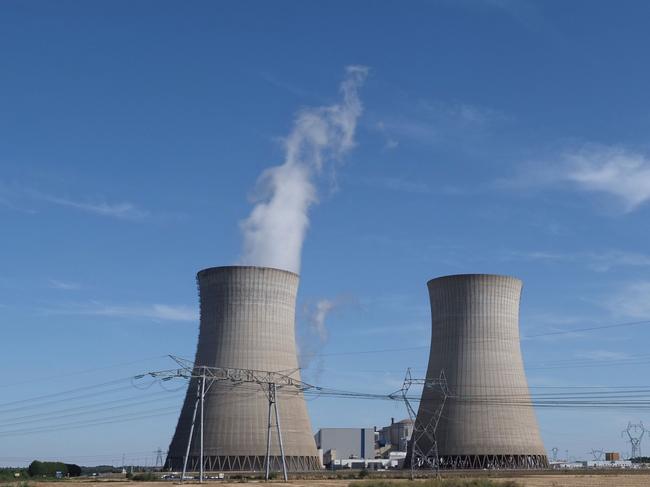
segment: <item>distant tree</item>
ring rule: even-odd
[[[638,457],[632,458],[630,459],[632,463],[650,463],[650,457],[644,456],[640,457]]]
[[[35,460],[29,465],[28,470],[28,472],[31,477],[34,477],[44,475],[44,473],[43,462],[37,461],[39,460]]]
[[[77,477],[81,475],[82,471],[82,470],[80,466],[75,464],[66,464],[67,472],[67,474],[71,477]]]
[[[81,469],[78,465],[72,464],[66,464],[62,462],[43,462],[35,460],[28,466],[28,472],[31,477],[54,477],[58,471],[63,475],[78,476],[81,474]]]

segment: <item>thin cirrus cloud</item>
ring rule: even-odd
[[[416,193],[420,193],[424,194],[430,192],[430,187],[425,183],[418,181],[414,181],[396,177],[386,177],[382,178],[374,178],[366,181],[368,185],[397,192]]]
[[[48,279],[48,286],[53,289],[69,291],[70,290],[79,290],[82,286],[78,283],[68,281],[64,281],[55,279]]]
[[[109,203],[102,201],[96,202],[80,201],[31,191],[31,193],[35,199],[54,204],[60,206],[72,208],[77,210],[101,216],[127,220],[139,220],[147,217],[151,214],[146,210],[141,209],[129,202]]]
[[[650,319],[650,281],[643,280],[626,284],[618,291],[606,302],[606,306],[612,314],[635,319],[645,320]]]
[[[610,269],[620,267],[650,267],[650,255],[636,252],[623,251],[617,250],[611,250],[600,252],[559,252],[545,251],[511,252],[503,258],[507,260],[522,260],[555,262],[564,264],[568,263],[582,265],[590,269],[601,272],[609,271]]]
[[[130,202],[108,202],[104,200],[95,200],[68,198],[31,188],[18,185],[8,185],[0,182],[0,205],[13,210],[21,211],[32,214],[37,213],[34,207],[40,203],[69,208],[75,210],[100,216],[124,220],[141,220],[151,216],[150,212]]]
[[[195,308],[181,305],[156,304],[138,305],[110,305],[97,302],[93,302],[85,304],[72,304],[51,309],[45,310],[46,315],[92,316],[115,317],[129,319],[144,319],[156,321],[169,321],[196,322],[199,317],[198,313]]]
[[[443,143],[456,143],[460,140],[473,139],[512,119],[509,115],[494,109],[460,102],[445,102],[437,100],[420,99],[408,101],[401,111],[401,115],[384,117],[374,122],[370,127],[385,138],[384,149],[396,149],[400,144],[400,140],[405,139],[425,145],[437,145]]]
[[[624,204],[627,211],[632,211],[642,204],[650,200],[650,160],[645,155],[631,152],[615,147],[602,147],[600,148],[584,149],[578,152],[566,156],[569,169],[566,175],[567,179],[585,190],[605,192],[619,198]]]
[[[545,188],[566,186],[581,191],[605,194],[615,199],[622,207],[624,212],[632,212],[650,200],[650,159],[647,155],[616,146],[607,146],[592,144],[587,144],[580,148],[566,151],[554,157],[554,162],[534,165],[529,164],[523,165],[519,173],[511,178],[498,181],[496,185],[503,188],[524,189],[537,187]]]

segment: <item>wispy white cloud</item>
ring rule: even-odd
[[[50,288],[61,290],[77,290],[81,288],[81,285],[78,283],[72,282],[53,279],[49,279],[48,284]]]
[[[575,357],[581,359],[585,359],[597,361],[602,360],[625,360],[631,358],[631,356],[629,353],[617,351],[607,350],[590,350],[584,351],[576,352]]]
[[[385,148],[389,150],[394,149],[396,149],[399,145],[399,141],[395,139],[388,137],[385,144]]]
[[[526,342],[533,339],[536,343],[539,340],[552,342],[560,340],[566,340],[570,338],[582,338],[585,336],[584,332],[572,331],[571,330],[585,325],[585,323],[591,323],[590,319],[584,316],[573,315],[568,312],[564,313],[560,310],[553,312],[537,312],[523,315],[521,319],[521,341]]]
[[[623,251],[617,250],[612,250],[601,252],[562,252],[540,251],[515,251],[507,252],[504,257],[507,260],[513,259],[546,261],[562,263],[570,263],[581,264],[595,271],[604,272],[617,267],[650,267],[650,255],[636,252]]]
[[[135,205],[129,202],[110,203],[103,201],[82,201],[65,198],[32,191],[30,191],[34,198],[57,205],[72,208],[81,211],[98,215],[120,219],[129,220],[139,220],[150,216],[149,211],[139,208]]]
[[[398,115],[386,115],[378,118],[371,127],[385,138],[385,149],[394,149],[398,147],[402,139],[426,145],[435,145],[445,142],[458,143],[459,140],[475,139],[501,123],[512,118],[504,113],[490,108],[459,102],[451,102],[436,100],[422,99],[418,100],[408,100]]]
[[[150,212],[130,202],[108,202],[102,199],[78,199],[56,195],[48,192],[44,192],[33,188],[17,185],[8,185],[0,182],[0,204],[8,208],[33,214],[37,212],[35,206],[40,202],[72,209],[101,216],[125,220],[140,220],[151,216]]]
[[[448,124],[479,127],[512,119],[502,111],[488,107],[471,104],[463,102],[445,102],[438,100],[430,100],[422,99],[417,103],[422,112],[429,115],[434,120],[440,122],[445,122]]]
[[[93,302],[89,303],[79,304],[78,303],[55,307],[44,310],[45,315],[68,315],[91,316],[101,316],[134,319],[150,319],[156,321],[198,321],[199,317],[197,310],[193,307],[178,305],[158,304],[136,305],[120,305],[106,304],[98,302]]]
[[[586,144],[580,148],[567,150],[551,158],[549,162],[526,163],[521,165],[518,173],[514,177],[498,181],[497,185],[501,187],[519,189],[554,187],[561,189],[565,187],[572,188],[582,191],[602,193],[614,198],[622,205],[624,212],[631,212],[650,200],[650,159],[647,155],[616,146],[607,146],[592,144]]]
[[[627,284],[614,294],[613,298],[605,301],[605,304],[612,314],[637,319],[650,320],[650,281],[638,281]]]
[[[417,333],[418,336],[427,336],[430,332],[431,327],[430,320],[423,319],[421,322],[405,323],[401,322],[385,326],[375,326],[350,330],[350,334],[357,336],[370,336],[393,335],[401,333]]]
[[[412,193],[430,193],[430,188],[425,182],[413,181],[397,177],[383,177],[381,178],[372,178],[367,180],[367,183],[371,186],[386,189],[392,191]]]
[[[260,74],[263,79],[271,85],[275,87],[288,92],[298,97],[318,98],[314,93],[296,84],[281,78],[273,73],[267,72],[261,72]]]
[[[36,212],[33,208],[29,208],[19,204],[11,198],[6,189],[1,183],[0,185],[0,206],[11,210],[29,214],[35,214]]]

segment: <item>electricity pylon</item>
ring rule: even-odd
[[[203,483],[204,473],[204,407],[206,394],[215,382],[220,381],[232,383],[252,383],[260,385],[268,400],[268,418],[265,478],[268,482],[270,475],[270,446],[272,427],[276,427],[281,456],[284,480],[288,482],[288,475],[279,415],[277,405],[277,391],[281,388],[289,388],[299,392],[318,388],[287,375],[277,372],[221,367],[195,366],[191,361],[174,356],[169,356],[181,367],[177,369],[161,370],[135,376],[134,379],[141,379],[147,375],[163,381],[167,381],[175,378],[192,379],[197,379],[197,389],[191,425],[181,479],[182,483],[185,477],[198,411],[199,415],[200,469],[199,481]],[[275,411],[275,425],[272,424],[272,411]]]
[[[641,420],[639,423],[633,423],[629,422],[627,427],[622,431],[621,435],[629,441],[631,446],[631,454],[630,458],[636,458],[641,456],[641,442],[647,430],[645,428]]]
[[[401,397],[405,404],[409,416],[413,424],[413,429],[407,449],[407,461],[410,467],[410,478],[414,479],[414,469],[419,468],[428,468],[434,470],[439,475],[440,462],[439,458],[436,431],[446,401],[450,395],[447,385],[447,380],[443,370],[438,378],[426,379],[416,379],[412,377],[410,368],[408,367],[402,388],[388,396],[394,398]],[[426,419],[419,418],[409,398],[408,393],[412,385],[422,385],[424,389],[434,389],[440,396],[435,406],[435,410],[426,415]]]

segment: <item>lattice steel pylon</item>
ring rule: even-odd
[[[602,461],[605,453],[605,451],[601,449],[601,450],[592,449],[589,453],[593,456],[593,460],[596,461]]]
[[[390,395],[394,398],[401,397],[405,404],[409,416],[413,423],[413,431],[408,445],[406,462],[410,468],[410,477],[414,479],[414,471],[418,469],[427,468],[435,471],[437,476],[440,465],[437,443],[436,431],[446,400],[450,396],[444,371],[441,371],[439,377],[434,379],[416,379],[412,377],[411,371],[408,367],[404,380],[402,388]],[[441,396],[435,411],[431,411],[428,422],[417,421],[418,415],[411,403],[408,393],[412,385],[421,385],[425,388],[437,390]],[[428,446],[423,447],[422,442]]]
[[[631,447],[631,454],[630,458],[636,458],[641,456],[641,442],[647,430],[645,428],[641,420],[639,423],[635,423],[629,422],[626,428],[621,433],[622,437],[626,437],[630,443]]]
[[[278,399],[278,388],[288,388],[294,393],[301,393],[307,390],[319,388],[306,383],[279,372],[220,367],[195,366],[191,361],[170,355],[170,356],[181,368],[156,371],[135,376],[134,380],[149,376],[164,381],[176,378],[197,379],[197,389],[191,424],[181,478],[181,482],[185,480],[189,455],[194,434],[196,419],[199,412],[200,470],[199,482],[203,482],[204,474],[204,458],[203,449],[205,397],[211,386],[217,381],[225,381],[233,384],[252,383],[260,385],[268,401],[267,443],[265,461],[265,479],[269,481],[270,473],[270,456],[271,434],[273,427],[277,429],[278,440],[281,456],[284,480],[288,481],[288,475],[280,422],[277,405]],[[273,411],[275,411],[275,424],[272,423]]]
[[[156,469],[160,467],[162,469],[164,465],[163,452],[162,448],[158,448],[154,453],[156,454],[156,460],[154,469],[155,468]]]

